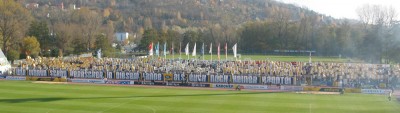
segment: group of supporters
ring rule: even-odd
[[[106,71],[123,71],[144,73],[149,72],[174,73],[178,72],[183,73],[196,73],[208,75],[218,73],[226,75],[237,75],[260,76],[274,76],[297,77],[299,80],[308,78],[313,80],[316,82],[325,82],[331,80],[336,81],[338,78],[347,80],[348,85],[353,86],[362,82],[375,82],[379,83],[384,82],[388,83],[398,81],[400,73],[400,65],[365,64],[361,63],[333,63],[315,62],[311,63],[299,62],[291,62],[269,61],[266,60],[256,61],[251,60],[247,61],[213,61],[174,59],[150,58],[134,58],[130,59],[108,58],[97,59],[92,57],[86,58],[75,57],[67,58],[39,58],[33,59],[28,59],[24,62],[21,62],[18,68],[26,69],[61,70],[70,70],[68,71],[79,70]]]

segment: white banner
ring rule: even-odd
[[[124,80],[139,80],[139,73],[135,72],[116,72],[116,74],[115,79]]]
[[[264,83],[280,84],[283,84],[288,85],[292,84],[292,77],[276,77],[268,76],[264,76],[262,77],[261,78],[261,82]]]
[[[162,81],[163,79],[163,77],[161,73],[143,73],[143,76],[141,76],[145,78],[145,80],[149,80]]]
[[[43,77],[47,76],[47,70],[28,70],[28,75],[31,76]]]
[[[258,77],[256,76],[232,76],[233,80],[233,83],[249,84],[256,84],[258,80]]]
[[[99,84],[103,84],[106,82],[104,80],[92,79],[71,79],[70,78],[71,82],[82,83],[92,83]]]
[[[66,70],[50,70],[49,73],[50,71],[50,76],[57,77],[67,77],[67,75],[68,75]]]
[[[176,73],[173,75],[173,81],[181,81],[185,80],[185,74],[183,73],[180,74]]]
[[[361,89],[361,93],[370,94],[387,94],[391,92],[391,90],[387,89]]]
[[[189,82],[208,82],[207,79],[207,75],[194,74],[190,74],[189,77]]]
[[[16,69],[15,71],[16,75],[21,76],[26,76],[26,70],[22,69]]]
[[[263,90],[268,90],[268,86],[264,85],[240,85],[244,87],[241,88],[246,89],[250,89]]]
[[[234,88],[237,86],[233,84],[211,84],[211,87],[214,88]]]
[[[215,82],[213,83],[217,82],[218,84],[218,82],[223,83],[228,83],[229,79],[229,76],[227,75],[210,75],[210,82]]]
[[[26,80],[26,77],[24,76],[6,76],[6,78],[4,79],[9,80]]]

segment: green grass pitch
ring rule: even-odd
[[[237,91],[202,90],[184,89],[149,88],[139,87],[110,86],[98,85],[83,85],[61,84],[39,84],[28,81],[10,81],[0,80],[0,112],[4,113],[96,113],[179,113],[183,112],[190,113],[399,113],[400,109],[400,104],[395,101],[388,101],[386,96],[378,95],[356,94],[334,95],[320,95],[306,94],[254,92]]]

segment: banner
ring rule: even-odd
[[[281,90],[294,91],[303,91],[303,87],[301,86],[279,86],[281,87],[277,87]]]
[[[96,79],[70,79],[71,82],[80,83],[92,83],[99,84],[103,84],[106,82],[104,80]]]
[[[47,70],[28,70],[28,76],[44,77],[46,77],[48,73],[47,74]]]
[[[311,86],[310,86],[303,87],[303,90],[306,91],[314,91],[329,92],[339,92],[343,89],[335,87],[317,87]],[[345,88],[345,92],[348,93],[361,93],[361,89],[357,88]]]
[[[268,86],[264,85],[239,85],[244,87],[241,88],[245,89],[249,89],[262,90],[268,90]]]
[[[237,85],[233,84],[211,84],[210,87],[215,88],[236,88]]]
[[[143,73],[142,76],[144,79],[144,80],[148,80],[161,81],[163,80],[163,77],[161,73]]]
[[[186,81],[185,74],[183,73],[177,73],[173,74],[173,81]]]
[[[361,93],[370,94],[387,94],[392,91],[388,89],[361,89]]]
[[[172,81],[173,79],[173,74],[169,73],[164,73],[163,76],[164,76],[164,80],[167,81]]]
[[[325,92],[341,92],[342,90],[342,88],[320,88],[320,90],[318,91]]]
[[[6,78],[4,79],[9,80],[26,80],[26,77],[24,76],[6,76]]]
[[[189,77],[189,82],[208,82],[208,78],[207,75],[194,74],[190,74]]]
[[[15,75],[20,76],[26,76],[27,74],[26,75],[26,71],[27,70],[23,69],[19,68],[21,69],[15,69]]]
[[[267,85],[267,83],[276,84],[291,85],[292,84],[293,78],[291,77],[277,77],[267,76],[263,76],[262,75],[261,80],[262,83],[266,83]]]
[[[107,84],[114,84],[127,85],[134,85],[134,81],[130,81],[118,80],[108,80],[104,82]]]
[[[49,75],[53,77],[67,77],[68,76],[68,72],[65,70],[49,70]]]
[[[210,75],[210,82],[215,83],[228,83],[229,79],[229,76],[227,75]]]
[[[114,75],[113,77],[114,73],[111,71],[107,71],[106,74],[106,78],[109,79],[115,79]]]
[[[102,79],[104,74],[104,72],[100,71],[83,70],[82,70],[72,70],[74,71],[70,71],[70,77],[77,78],[93,78]]]
[[[26,80],[31,81],[45,81],[60,82],[66,82],[68,81],[64,78],[57,77],[53,78],[49,77],[26,77]]]
[[[233,77],[232,75],[233,83],[248,84],[257,84],[258,82],[258,77],[256,76],[238,76],[234,75]]]
[[[140,76],[141,75],[137,72],[115,72],[115,79],[120,80],[139,80]],[[108,74],[107,76],[109,76]]]
[[[210,87],[210,84],[198,84],[194,83],[194,85],[192,82],[191,86],[194,87]]]

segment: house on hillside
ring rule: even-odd
[[[28,3],[30,4],[26,4],[25,7],[28,9],[34,9],[39,8],[39,4],[35,3]]]
[[[119,32],[115,34],[116,40],[117,42],[121,43],[129,40],[129,33],[127,32]]]

